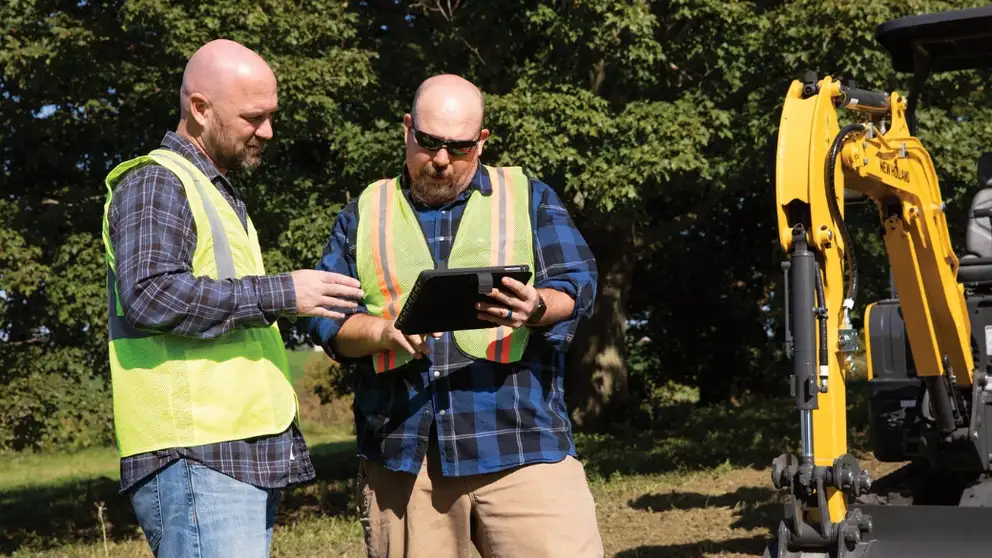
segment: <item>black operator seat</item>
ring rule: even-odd
[[[992,282],[992,153],[984,153],[978,160],[978,176],[981,189],[975,195],[972,200],[966,234],[966,253],[960,259],[958,278],[959,282],[972,285]]]

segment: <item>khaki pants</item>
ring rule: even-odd
[[[442,477],[436,445],[433,440],[418,476],[388,470],[373,462],[362,462],[357,486],[359,515],[364,529],[366,546],[369,558],[471,557],[473,544],[484,558],[601,558],[604,552],[595,514],[595,507],[581,462],[571,457],[557,463],[533,464],[497,473],[466,477]]]

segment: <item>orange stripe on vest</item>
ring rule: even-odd
[[[394,204],[395,189],[390,178],[380,182],[372,194],[372,209],[371,216],[376,226],[372,227],[372,257],[378,262],[377,269],[378,286],[385,302],[382,317],[386,319],[393,319],[398,315],[397,302],[402,295],[402,287],[395,271],[396,267],[393,249],[392,228],[387,225],[391,221]],[[379,369],[392,369],[396,364],[396,352],[391,350],[377,355]]]
[[[511,249],[513,240],[512,184],[507,184],[508,178],[502,169],[497,169],[496,173],[489,173],[492,190],[491,229],[491,253],[490,260],[492,266],[506,265],[505,256],[506,252]],[[489,343],[487,347],[487,356],[489,360],[500,362],[509,362],[510,353],[512,328],[508,326],[497,326],[489,331]]]

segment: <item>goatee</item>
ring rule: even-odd
[[[250,170],[255,168],[260,164],[261,156],[265,149],[267,143],[256,140],[249,142],[238,156],[236,156],[238,164],[242,169]]]
[[[415,201],[430,207],[437,207],[451,202],[455,200],[460,190],[453,173],[449,166],[447,175],[444,171],[439,172],[431,165],[427,165],[418,176],[411,178],[411,196]]]

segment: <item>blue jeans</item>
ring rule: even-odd
[[[179,459],[141,482],[131,494],[131,502],[139,523],[155,556],[161,558],[268,557],[280,492],[276,489],[261,489],[234,479],[191,460]]]

